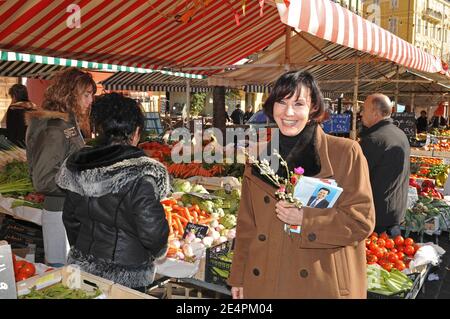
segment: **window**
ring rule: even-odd
[[[422,33],[422,29],[421,31],[422,26],[421,19],[419,18],[417,18],[417,23],[416,32],[418,33]]]
[[[391,17],[389,21],[389,31],[394,34],[397,34],[398,30],[398,19],[395,17]]]
[[[398,8],[398,0],[392,0],[390,1],[391,7],[392,9],[397,8]]]

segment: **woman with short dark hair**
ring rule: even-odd
[[[375,217],[367,163],[358,143],[348,139],[325,135],[319,124],[325,109],[320,90],[311,74],[299,71],[290,71],[279,78],[264,106],[265,113],[276,122],[279,130],[279,152],[286,161],[291,171],[300,166],[304,169],[304,175],[319,178],[334,179],[344,190],[332,208],[296,207],[285,201],[277,201],[275,197],[276,188],[254,167],[247,165],[242,186],[242,194],[237,222],[237,234],[231,272],[228,282],[232,287],[232,298],[367,298],[365,240],[373,230]],[[286,224],[292,226],[301,226],[300,231],[291,232],[292,227],[284,228]],[[281,166],[277,173],[280,177],[286,177],[285,169]],[[267,148],[273,153],[276,140],[272,140]]]
[[[19,84],[14,84],[9,90],[8,92],[12,100],[11,104],[8,108],[6,115],[6,137],[13,143],[21,147],[25,147],[25,137],[27,126],[25,122],[25,113],[36,109],[36,105],[29,100],[28,93],[26,86]]]
[[[116,93],[100,96],[94,103],[92,109],[92,117],[99,135],[100,145],[92,148],[86,147],[70,156],[63,164],[57,178],[58,185],[67,191],[63,214],[63,219],[71,248],[67,263],[79,265],[83,270],[123,285],[141,290],[153,282],[155,272],[154,261],[165,256],[168,242],[169,228],[160,200],[168,194],[170,188],[168,172],[162,164],[146,156],[137,146],[144,124],[144,117],[137,102]]]

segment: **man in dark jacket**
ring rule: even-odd
[[[231,117],[233,124],[243,124],[244,122],[244,113],[241,109],[241,108],[240,104],[236,104],[236,109],[232,112]]]
[[[421,111],[421,115],[418,119],[417,117],[416,125],[417,129],[417,133],[426,132],[427,132],[428,124],[427,114],[426,111]]]
[[[394,125],[390,117],[392,110],[392,106],[391,102],[387,96],[380,94],[373,94],[368,97],[364,103],[362,119],[364,127],[361,137],[361,146],[368,163],[373,196],[376,212],[376,224],[375,231],[379,233],[385,231],[391,236],[395,236],[400,234],[400,229],[399,225],[403,222],[407,206],[407,201],[410,169],[409,168],[410,146],[407,138],[403,131]]]

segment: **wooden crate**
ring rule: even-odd
[[[64,267],[52,270],[40,276],[36,276],[16,283],[18,297],[29,293],[31,288],[34,287],[39,290],[58,283],[61,283],[69,287],[76,287],[89,292],[94,291],[97,287],[104,293],[97,299],[155,299],[150,296],[131,289],[118,284],[114,284],[114,282],[77,269],[71,266],[64,266]]]

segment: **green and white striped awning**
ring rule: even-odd
[[[92,62],[80,60],[53,57],[5,51],[0,50],[0,61],[33,63],[63,67],[76,67],[94,70],[113,72],[119,72],[117,71],[125,72],[146,74],[153,73],[159,73],[170,76],[174,76],[182,78],[197,79],[203,79],[207,76],[180,72],[175,72],[163,70],[159,70],[136,67],[127,66],[112,64]],[[12,76],[20,76],[18,75],[9,75]]]
[[[101,82],[101,83],[106,90],[118,90],[141,91],[158,91],[181,92],[186,92],[187,82],[186,84],[187,79],[180,77],[170,75],[162,74],[158,72],[145,74],[124,72],[117,72],[107,79]],[[208,92],[212,90],[212,87],[208,87],[206,80],[196,79],[189,79],[190,85],[190,92],[196,93],[203,92]]]

